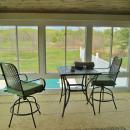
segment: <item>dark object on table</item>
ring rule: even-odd
[[[93,69],[94,67],[94,62],[83,62],[75,61],[74,65],[75,63],[75,69],[81,70],[84,69]]]
[[[86,69],[93,69],[94,67],[94,62],[84,62],[84,65]]]
[[[71,72],[75,72],[75,66],[71,66]]]
[[[80,70],[82,70],[84,65],[84,63],[83,62],[79,62],[77,61],[73,64],[75,64],[75,69]]]

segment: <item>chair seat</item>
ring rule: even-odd
[[[115,83],[112,78],[108,75],[99,75],[96,80],[95,79],[92,83],[92,85],[101,86],[114,86],[115,84]]]
[[[22,83],[24,93],[24,97],[26,97],[33,94],[40,92],[41,92],[45,89],[44,88],[42,84],[32,83],[33,82],[29,83]],[[11,93],[13,93],[21,97],[23,97],[23,95],[22,91],[11,89],[13,88],[7,87],[7,91]]]

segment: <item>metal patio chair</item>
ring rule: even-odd
[[[39,112],[40,115],[41,111],[40,113],[40,107],[36,100],[37,99],[33,96],[32,95],[36,93],[43,92],[41,91],[45,90],[46,83],[44,79],[37,79],[29,81],[27,76],[25,73],[24,75],[26,79],[25,81],[21,80],[17,69],[13,64],[9,63],[0,63],[1,68],[2,72],[3,75],[7,86],[7,92],[17,95],[18,99],[15,100],[13,104],[10,108],[10,112],[12,113],[8,127],[12,126],[11,125],[12,120],[14,115],[20,116],[24,116],[31,115],[32,117],[35,128],[36,128],[36,124],[34,118],[34,113]],[[20,105],[24,104],[29,105],[30,109],[30,112],[24,113],[20,112]],[[42,81],[42,83],[37,83],[38,80]],[[35,105],[35,110],[34,108]]]
[[[120,69],[120,67],[122,63],[122,58],[120,58],[116,56],[117,57],[114,57],[111,66],[110,64],[109,72],[107,73],[101,73],[101,75],[97,75],[99,76],[95,78],[92,82],[91,86],[93,87],[90,95],[90,99],[88,100],[92,100],[91,101],[94,106],[94,101],[98,101],[99,103],[99,114],[100,112],[101,102],[106,102],[113,101],[115,108],[116,110],[117,108],[117,107],[115,103],[114,96],[112,90],[107,86],[113,86],[113,88],[116,84],[116,80]],[[105,97],[106,93],[108,95],[110,95],[110,99],[106,99]],[[95,94],[99,94],[99,98],[97,98],[96,99]]]

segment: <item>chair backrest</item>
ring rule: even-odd
[[[10,63],[0,63],[1,69],[6,83],[7,87],[9,87],[16,90],[21,91],[23,90],[22,87],[20,78],[18,72],[17,68],[12,64]]]
[[[122,62],[122,58],[120,58],[116,56],[113,58],[113,59],[112,63],[110,67],[109,73],[111,77],[115,82],[118,75]]]

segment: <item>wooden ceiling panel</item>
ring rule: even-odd
[[[0,12],[2,13],[6,12],[5,13],[26,13],[71,13],[96,14],[115,14],[119,15],[122,14],[126,14],[126,15],[130,14],[130,1],[128,0],[0,0]]]

